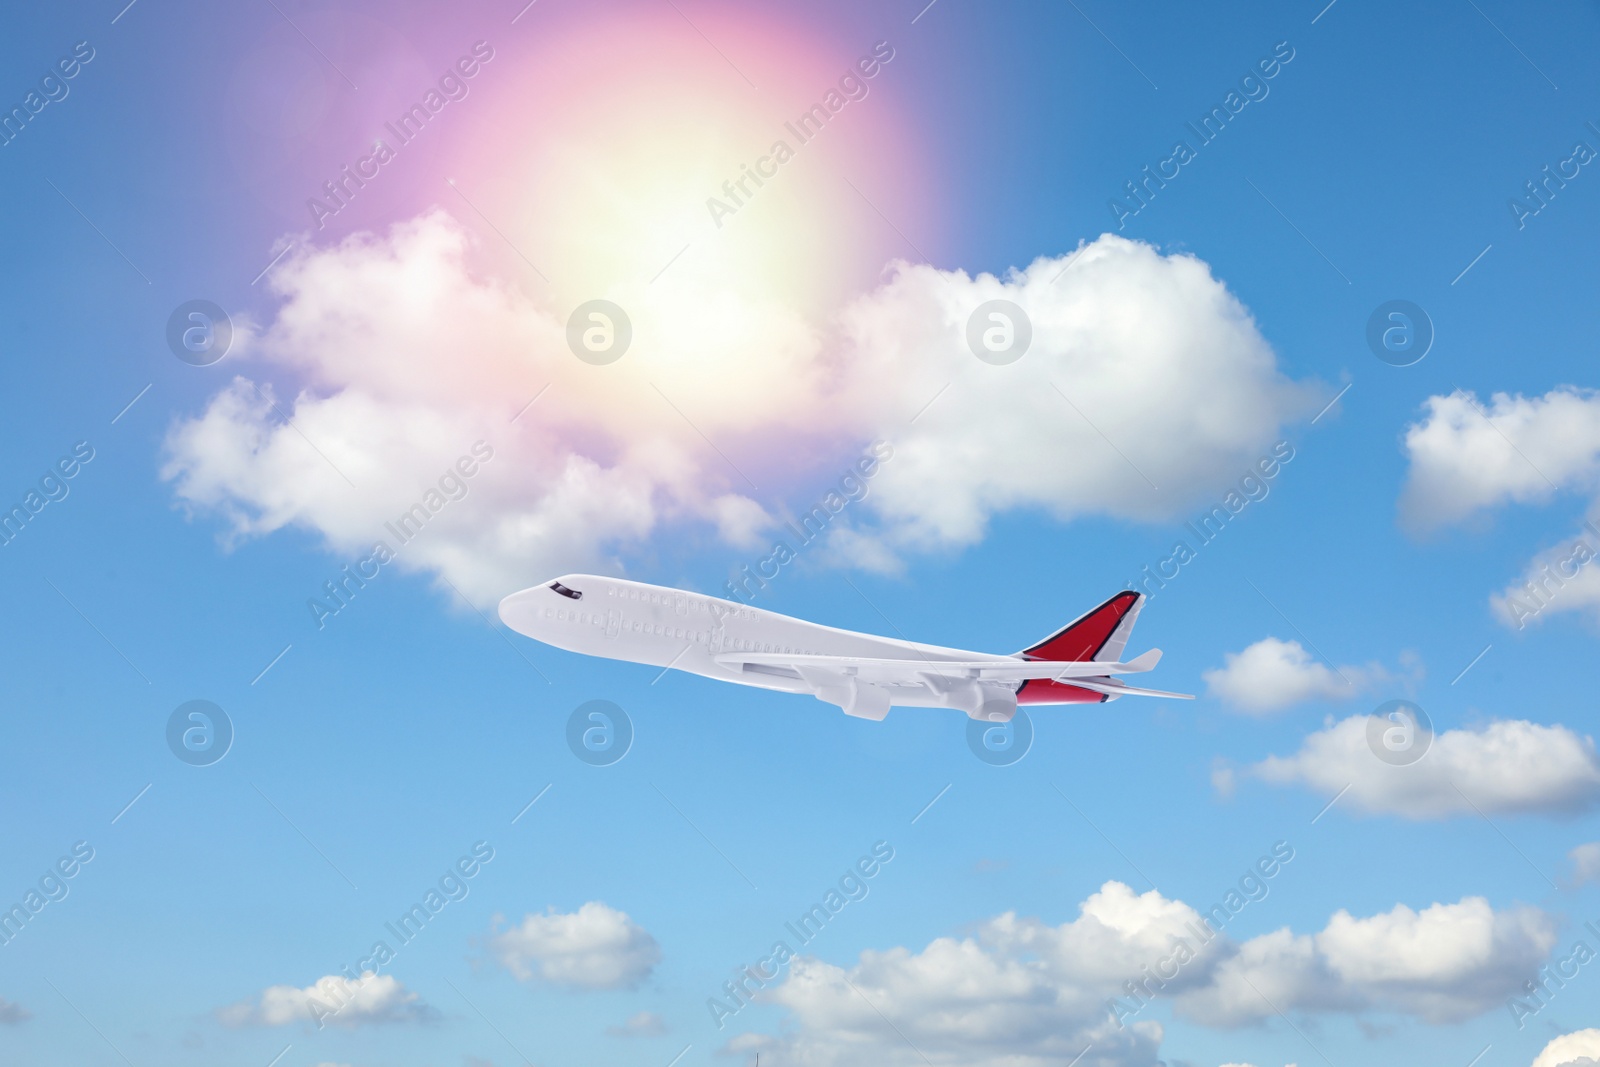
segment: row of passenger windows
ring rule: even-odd
[[[638,633],[642,632],[705,644],[710,640],[710,632],[690,628],[643,624],[636,620],[622,622],[622,630]],[[743,651],[808,655],[816,655],[820,653],[784,645],[777,645],[767,642],[755,642],[738,638],[728,638],[725,647]],[[584,625],[591,625],[604,628],[607,618],[603,613],[560,608],[545,608],[545,617]]]
[[[612,587],[607,588],[608,596],[657,605],[674,606],[681,600],[687,603],[689,613],[707,613],[710,609],[710,602],[698,597],[693,597],[680,594],[664,594],[660,592],[632,587]],[[719,601],[716,614],[726,618],[752,618],[756,615],[753,610],[726,603]]]

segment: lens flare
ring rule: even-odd
[[[511,72],[496,93],[494,115],[477,115],[475,145],[463,161],[512,233],[527,236],[526,254],[549,279],[549,294],[560,305],[603,296],[643,308],[717,303],[727,297],[821,311],[873,277],[891,256],[917,257],[895,226],[921,228],[923,196],[898,110],[883,87],[896,76],[892,41],[819,42],[748,11],[695,11],[696,23],[651,9],[599,24],[569,25],[552,34]],[[873,204],[880,199],[906,212],[904,220],[889,224]]]

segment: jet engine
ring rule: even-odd
[[[884,719],[890,710],[890,695],[888,691],[852,676],[841,685],[824,687],[817,692],[818,699],[839,706],[847,715],[877,721]]]

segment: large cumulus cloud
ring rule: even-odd
[[[1140,1004],[1140,986],[1183,1017],[1208,1026],[1230,1028],[1262,1023],[1282,1012],[1402,1015],[1435,1023],[1454,1022],[1497,1009],[1543,961],[1556,942],[1557,920],[1534,907],[1518,906],[1498,910],[1476,896],[1416,909],[1404,905],[1364,918],[1337,911],[1320,931],[1297,934],[1286,927],[1239,942],[1206,928],[1202,913],[1183,902],[1110,881],[1081,904],[1078,917],[1058,925],[1006,913],[979,924],[969,936],[937,938],[919,951],[903,947],[864,952],[852,967],[805,957],[795,960],[785,982],[759,996],[787,1011],[786,1027],[777,1035],[745,1034],[729,1042],[729,1051],[759,1051],[776,1066],[833,1067],[1044,1067],[1074,1062],[1102,1067],[1157,1067],[1164,1029]],[[1191,950],[1173,966],[1181,940]]]
[[[1271,756],[1251,767],[1249,773],[1273,784],[1305,786],[1331,796],[1348,793],[1348,805],[1369,812],[1420,820],[1487,814],[1580,814],[1600,802],[1600,761],[1592,738],[1560,725],[1546,725],[1524,720],[1498,720],[1474,729],[1445,730],[1436,735],[1422,758],[1408,765],[1393,765],[1375,757],[1368,741],[1368,717],[1354,715],[1307,736],[1298,751],[1288,756]]]
[[[1043,258],[1002,278],[895,263],[881,284],[822,322],[782,305],[717,289],[694,275],[621,285],[611,295],[632,318],[633,345],[608,367],[581,363],[566,347],[567,307],[546,307],[504,282],[473,273],[471,240],[451,217],[437,210],[373,235],[291,252],[271,277],[281,304],[269,323],[248,335],[230,382],[199,413],[172,426],[163,473],[186,507],[222,516],[232,537],[258,536],[289,526],[310,530],[341,554],[366,548],[480,440],[494,456],[398,555],[400,567],[437,574],[480,601],[552,573],[594,566],[621,568],[631,552],[668,527],[748,551],[790,506],[805,507],[867,442],[886,438],[894,449],[863,502],[835,525],[831,556],[861,565],[893,568],[910,553],[958,548],[980,540],[991,517],[1016,508],[1147,521],[1169,518],[1236,477],[1288,422],[1316,407],[1315,390],[1287,379],[1247,311],[1201,261],[1107,234],[1069,257]],[[1034,337],[1025,357],[1005,367],[980,362],[967,347],[966,322],[981,302],[1008,299],[1026,310]]]

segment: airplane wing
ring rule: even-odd
[[[1009,719],[1016,706],[1015,689],[1029,680],[1049,680],[1103,694],[1112,700],[1125,694],[1188,699],[1187,695],[1137,688],[1117,682],[1111,675],[1149,672],[1160,659],[1160,650],[1151,650],[1129,662],[1031,660],[1014,657],[970,659],[895,658],[891,659],[775,653],[725,653],[713,657],[719,665],[737,672],[799,681],[821,700],[836,704],[851,716],[881,721],[895,703],[928,706],[923,698],[930,696],[946,699],[972,716]]]
[[[1057,680],[1095,678],[1153,670],[1161,656],[1160,650],[1151,650],[1127,663],[1029,660],[1007,657],[973,660],[938,660],[926,658],[901,658],[887,659],[770,653],[726,653],[715,656],[713,661],[729,669],[807,679],[823,675],[830,678],[850,677],[876,684],[922,684],[923,679],[932,678],[1010,683],[1034,679]]]

